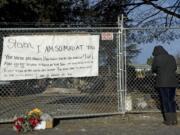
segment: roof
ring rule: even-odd
[[[132,64],[130,65],[136,68],[134,69],[151,69],[151,66],[147,64]]]

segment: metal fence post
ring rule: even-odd
[[[124,39],[123,33],[124,29],[123,28],[123,14],[120,19],[120,16],[118,16],[118,42],[117,46],[118,44],[117,51],[118,49],[117,58],[117,87],[118,103],[118,111],[122,113],[125,113],[125,94],[126,96],[125,91],[125,67],[124,63],[125,65],[124,48],[123,37]]]

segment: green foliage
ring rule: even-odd
[[[126,48],[127,54],[126,55],[127,59],[127,63],[131,63],[132,58],[136,57],[137,55],[138,54],[139,54],[141,50],[137,48],[137,44],[128,44]]]
[[[127,8],[121,5],[127,4],[125,3],[129,3],[128,2],[127,0],[111,0],[113,1],[107,0],[101,0],[103,1],[99,1],[93,8],[94,9],[92,9],[95,14],[94,13],[94,17],[97,19],[93,20],[97,22],[97,23],[101,23],[106,26],[114,26],[115,22],[117,22],[117,20],[118,16],[122,15],[123,13],[125,17],[126,15],[125,9],[126,11],[127,9]]]
[[[16,0],[10,1],[2,0],[4,1],[0,1],[0,21],[6,23],[6,24],[10,22],[17,23],[17,22],[28,23],[33,23],[35,24],[40,22],[45,23],[73,23],[76,21],[78,21],[84,17],[84,14],[87,9],[88,5],[83,2],[83,0],[79,1],[75,0],[60,1],[62,0]]]
[[[0,0],[0,7],[1,7],[6,4],[8,4],[8,1],[6,0]]]
[[[149,65],[152,65],[153,57],[151,55],[147,60],[147,62],[145,62]]]

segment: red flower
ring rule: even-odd
[[[39,122],[40,124],[40,111],[38,109],[34,109],[36,110],[30,111],[32,113],[27,112],[29,113],[25,113],[27,114],[21,117],[18,117],[14,122],[13,128],[18,132],[26,132],[31,131],[36,127]]]
[[[21,131],[22,127],[21,125],[17,124],[15,124],[14,127],[15,130],[19,132]]]
[[[22,123],[26,120],[22,117],[19,117],[19,119],[18,117],[16,121],[18,121]]]
[[[29,121],[29,123],[33,126],[31,127],[35,127],[40,121],[39,119],[35,118],[30,118]]]

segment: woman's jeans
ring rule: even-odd
[[[176,103],[175,98],[176,88],[168,87],[160,87],[159,90],[160,99],[161,103],[162,111],[164,113],[175,113],[176,111]]]

